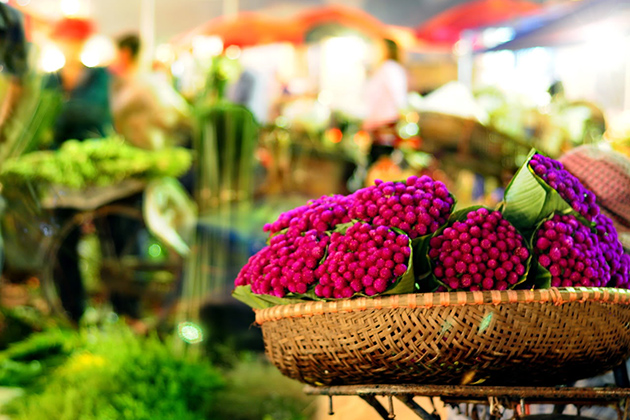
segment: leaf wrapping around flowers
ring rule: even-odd
[[[432,234],[413,239],[412,242],[412,251],[413,255],[412,263],[414,267],[415,275],[415,284],[414,291],[423,293],[426,292],[433,292],[438,288],[440,284],[436,282],[434,277],[432,275],[432,270],[429,258],[428,257],[429,245],[430,239],[434,236]]]
[[[451,226],[457,221],[461,222],[467,219],[468,213],[475,211],[481,208],[485,208],[491,212],[496,210],[480,205],[476,205],[456,211],[452,214],[448,222],[432,235],[426,242],[426,248],[422,256],[422,264],[426,264],[429,271],[425,278],[421,279],[419,287],[421,292],[434,292],[439,286],[443,286],[449,290],[453,290],[448,285],[441,281],[434,275],[430,257],[428,255],[430,249],[429,244],[431,238],[441,235],[446,228]],[[518,234],[523,237],[523,243],[529,252],[529,257],[524,263],[526,270],[524,274],[520,276],[518,282],[508,288],[513,289],[527,281],[529,277],[532,264],[533,249],[527,236],[523,235],[519,229],[515,227]],[[512,222],[503,217],[509,222]]]
[[[556,190],[551,187],[530,168],[529,163],[534,154],[539,153],[536,149],[532,149],[522,166],[518,170],[506,189],[504,199],[501,204],[503,216],[519,230],[529,235],[538,223],[553,213],[572,214],[577,215],[569,203],[564,200]]]
[[[272,295],[256,294],[251,291],[251,285],[245,285],[243,286],[237,286],[232,293],[232,296],[236,299],[255,309],[263,309],[279,305],[302,303],[307,300],[299,297],[286,297],[280,298]]]
[[[531,251],[530,260],[531,258],[531,266],[526,281],[522,286],[526,286],[526,288],[546,289],[551,287],[551,274],[548,269],[542,266],[534,255],[534,246],[536,238],[536,234],[545,222],[552,219],[555,215],[555,213],[553,213],[538,222],[528,241]]]
[[[337,300],[335,299],[326,299],[319,297],[315,294],[314,289],[317,283],[315,283],[310,286],[308,291],[303,294],[297,294],[289,293],[283,298],[270,295],[258,294],[253,293],[250,285],[241,286],[237,286],[231,295],[236,299],[255,309],[263,309],[279,305],[284,305],[314,301]],[[416,281],[413,262],[414,256],[414,248],[410,239],[409,244],[411,252],[407,262],[407,269],[405,273],[397,279],[395,283],[384,292],[378,295],[388,295],[412,293],[416,292]],[[366,222],[357,221],[340,225],[334,231],[344,234],[350,226],[357,222],[366,223]],[[371,297],[361,293],[355,293],[354,297]],[[400,235],[405,233],[397,229],[391,229]],[[327,255],[319,263],[323,262]]]
[[[529,271],[529,275],[525,283],[522,284],[522,286],[529,286],[526,288],[546,289],[551,287],[551,280],[552,276],[548,269],[547,269],[540,264],[537,259],[532,259],[531,266]]]
[[[416,284],[414,270],[414,249],[412,241],[410,239],[409,243],[410,251],[410,255],[407,262],[407,269],[405,273],[401,276],[397,280],[393,285],[382,293],[382,295],[386,295],[405,294],[412,293],[416,292]],[[400,234],[400,233],[404,234],[405,233],[396,229],[391,229],[393,230]]]
[[[484,206],[478,205],[461,209],[452,213],[446,224],[441,227],[431,235],[427,235],[421,244],[423,251],[422,255],[416,258],[416,263],[426,271],[424,277],[417,279],[419,291],[426,293],[435,292],[440,286],[449,287],[434,276],[433,272],[433,268],[430,257],[428,255],[430,248],[429,243],[432,238],[441,235],[444,230],[455,222],[465,220],[469,212],[474,211]]]

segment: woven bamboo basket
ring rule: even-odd
[[[557,385],[603,373],[625,361],[630,355],[630,291],[610,288],[553,288],[540,290],[433,293],[398,295],[370,299],[364,298],[325,302],[314,302],[277,306],[256,312],[256,322],[261,326],[268,357],[283,374],[305,383],[318,385],[379,384],[400,384],[405,383],[428,384]]]

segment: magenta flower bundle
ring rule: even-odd
[[[435,181],[428,176],[417,177],[411,176],[404,182],[384,182],[377,180],[374,185],[358,191],[354,194],[354,202],[350,209],[350,217],[354,219],[369,222],[377,226],[385,226],[398,229],[404,232],[412,239],[434,233],[447,221],[453,209],[455,201],[443,183],[439,181]]]
[[[324,196],[284,213],[263,228],[269,235],[268,245],[248,260],[235,281],[235,297],[257,308],[309,300],[347,299],[355,297],[425,292],[502,290],[520,288],[571,287],[630,287],[630,256],[624,253],[612,221],[600,211],[596,196],[558,162],[533,150],[508,185],[503,202],[495,209],[477,206],[453,212],[457,201],[443,183],[426,176],[412,176],[403,181],[391,182],[379,181],[350,195]]]
[[[464,219],[455,221],[430,240],[429,256],[433,269],[433,274],[441,284],[452,290],[504,290],[510,288],[523,281],[529,267],[530,252],[527,247],[525,238],[497,211],[491,211],[483,207],[462,214]]]
[[[348,228],[345,234],[337,232],[332,233],[328,254],[325,260],[315,272],[319,281],[314,290],[316,296],[324,298],[348,298],[357,293],[372,296],[383,293],[410,270],[411,243],[409,237],[403,233],[398,233],[383,226],[376,227],[364,222],[357,222]]]

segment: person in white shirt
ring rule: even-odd
[[[405,109],[407,104],[408,79],[406,70],[401,63],[400,51],[396,43],[388,39],[384,39],[381,45],[381,55],[378,66],[366,83],[364,101],[366,108],[365,117],[363,121],[363,128],[371,134],[373,144],[370,156],[372,162],[382,155],[391,153],[397,138],[395,126],[399,119],[401,111]]]
[[[380,63],[378,67],[367,81],[365,99],[367,110],[363,125],[365,129],[371,130],[397,122],[399,118],[401,110],[407,106],[407,94],[408,86],[407,73],[400,61],[400,52],[396,43],[386,38],[382,43]]]

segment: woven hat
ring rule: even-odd
[[[593,192],[596,196],[602,212],[611,218],[618,232],[620,241],[626,249],[630,249],[630,159],[616,151],[604,149],[593,145],[586,145],[575,148],[563,155],[559,160],[567,170],[577,177],[586,188]]]

